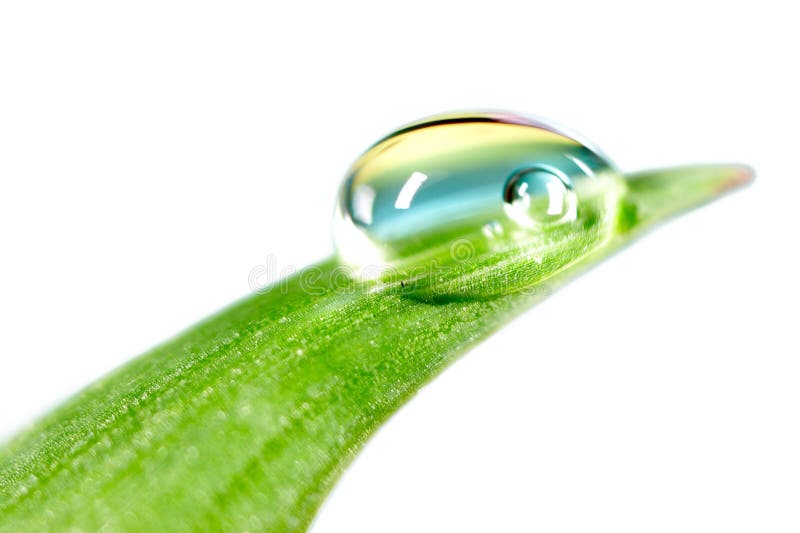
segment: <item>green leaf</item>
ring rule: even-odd
[[[98,381],[0,449],[0,531],[64,530],[72,526],[85,530],[303,530],[342,471],[373,431],[408,399],[463,352],[588,267],[623,246],[656,222],[719,196],[721,192],[749,180],[751,172],[743,166],[713,166],[647,172],[629,176],[615,235],[599,249],[578,253],[579,242],[572,242],[564,252],[576,255],[572,264],[524,290],[498,295],[488,288],[486,298],[430,298],[397,283],[356,283],[342,277],[334,258],[311,266],[268,289],[231,306]],[[523,271],[530,260],[522,253],[487,266],[463,269],[445,281],[480,283],[482,268]]]

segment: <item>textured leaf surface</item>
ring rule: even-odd
[[[457,300],[417,298],[398,282],[379,286],[344,282],[333,259],[312,266],[262,293],[241,301],[105,377],[0,449],[0,531],[64,530],[72,526],[85,530],[301,530],[307,527],[332,484],[372,432],[422,386],[468,348],[541,299],[582,270],[629,242],[643,229],[671,215],[714,198],[724,190],[749,180],[749,169],[732,167],[692,167],[631,175],[617,233],[607,244],[528,290],[482,299]],[[522,253],[492,267],[523,271],[530,260]],[[463,272],[464,279],[474,284],[475,272]]]

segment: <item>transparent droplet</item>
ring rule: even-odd
[[[505,211],[509,217],[523,227],[532,228],[538,225],[561,223],[570,220],[574,220],[577,215],[577,201],[568,178],[555,169],[539,167],[529,167],[516,172],[509,179],[504,190]]]
[[[611,164],[593,148],[554,127],[522,116],[500,113],[444,114],[406,126],[377,142],[354,163],[346,175],[337,204],[333,231],[339,259],[345,264],[377,277],[390,268],[404,280],[431,277],[421,267],[432,265],[444,269],[475,261],[485,264],[508,253],[528,253],[544,276],[544,268],[555,268],[569,259],[568,255],[550,261],[546,247],[565,239],[580,237],[584,250],[608,236],[620,195],[620,177]],[[452,254],[452,248],[466,249],[469,244],[470,254]],[[435,279],[448,279],[446,272],[436,274]]]

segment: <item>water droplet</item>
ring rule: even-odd
[[[574,220],[577,213],[577,204],[575,195],[567,177],[560,174],[557,170],[539,167],[532,167],[519,170],[510,177],[505,187],[504,196],[505,203],[504,208],[509,217],[523,227],[531,228],[537,225],[559,223],[569,220]]]
[[[389,271],[399,286],[419,287],[419,280],[446,282],[457,273],[445,271],[479,261],[483,265],[524,248],[529,256],[542,259],[530,263],[539,269],[518,283],[527,283],[569,263],[574,257],[564,253],[558,258],[548,257],[548,250],[556,250],[552,243],[580,237],[583,252],[610,236],[622,190],[622,179],[610,163],[595,150],[575,138],[547,124],[516,115],[500,113],[445,114],[405,126],[376,143],[354,163],[345,178],[337,203],[334,234],[339,260],[372,278],[384,278]],[[444,287],[444,293],[464,293],[476,290]],[[430,268],[434,263],[438,270],[433,274]]]
[[[488,238],[486,239],[491,239],[502,236],[503,232],[503,227],[496,221],[491,221],[482,226],[482,233]]]

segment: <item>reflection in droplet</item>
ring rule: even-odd
[[[425,180],[429,177],[421,172],[415,171],[411,175],[400,190],[394,205],[396,209],[408,209],[410,206],[414,196]]]
[[[354,191],[353,206],[353,219],[358,222],[365,225],[370,225],[372,222],[372,215],[373,203],[375,199],[375,192],[369,185],[361,185]]]

